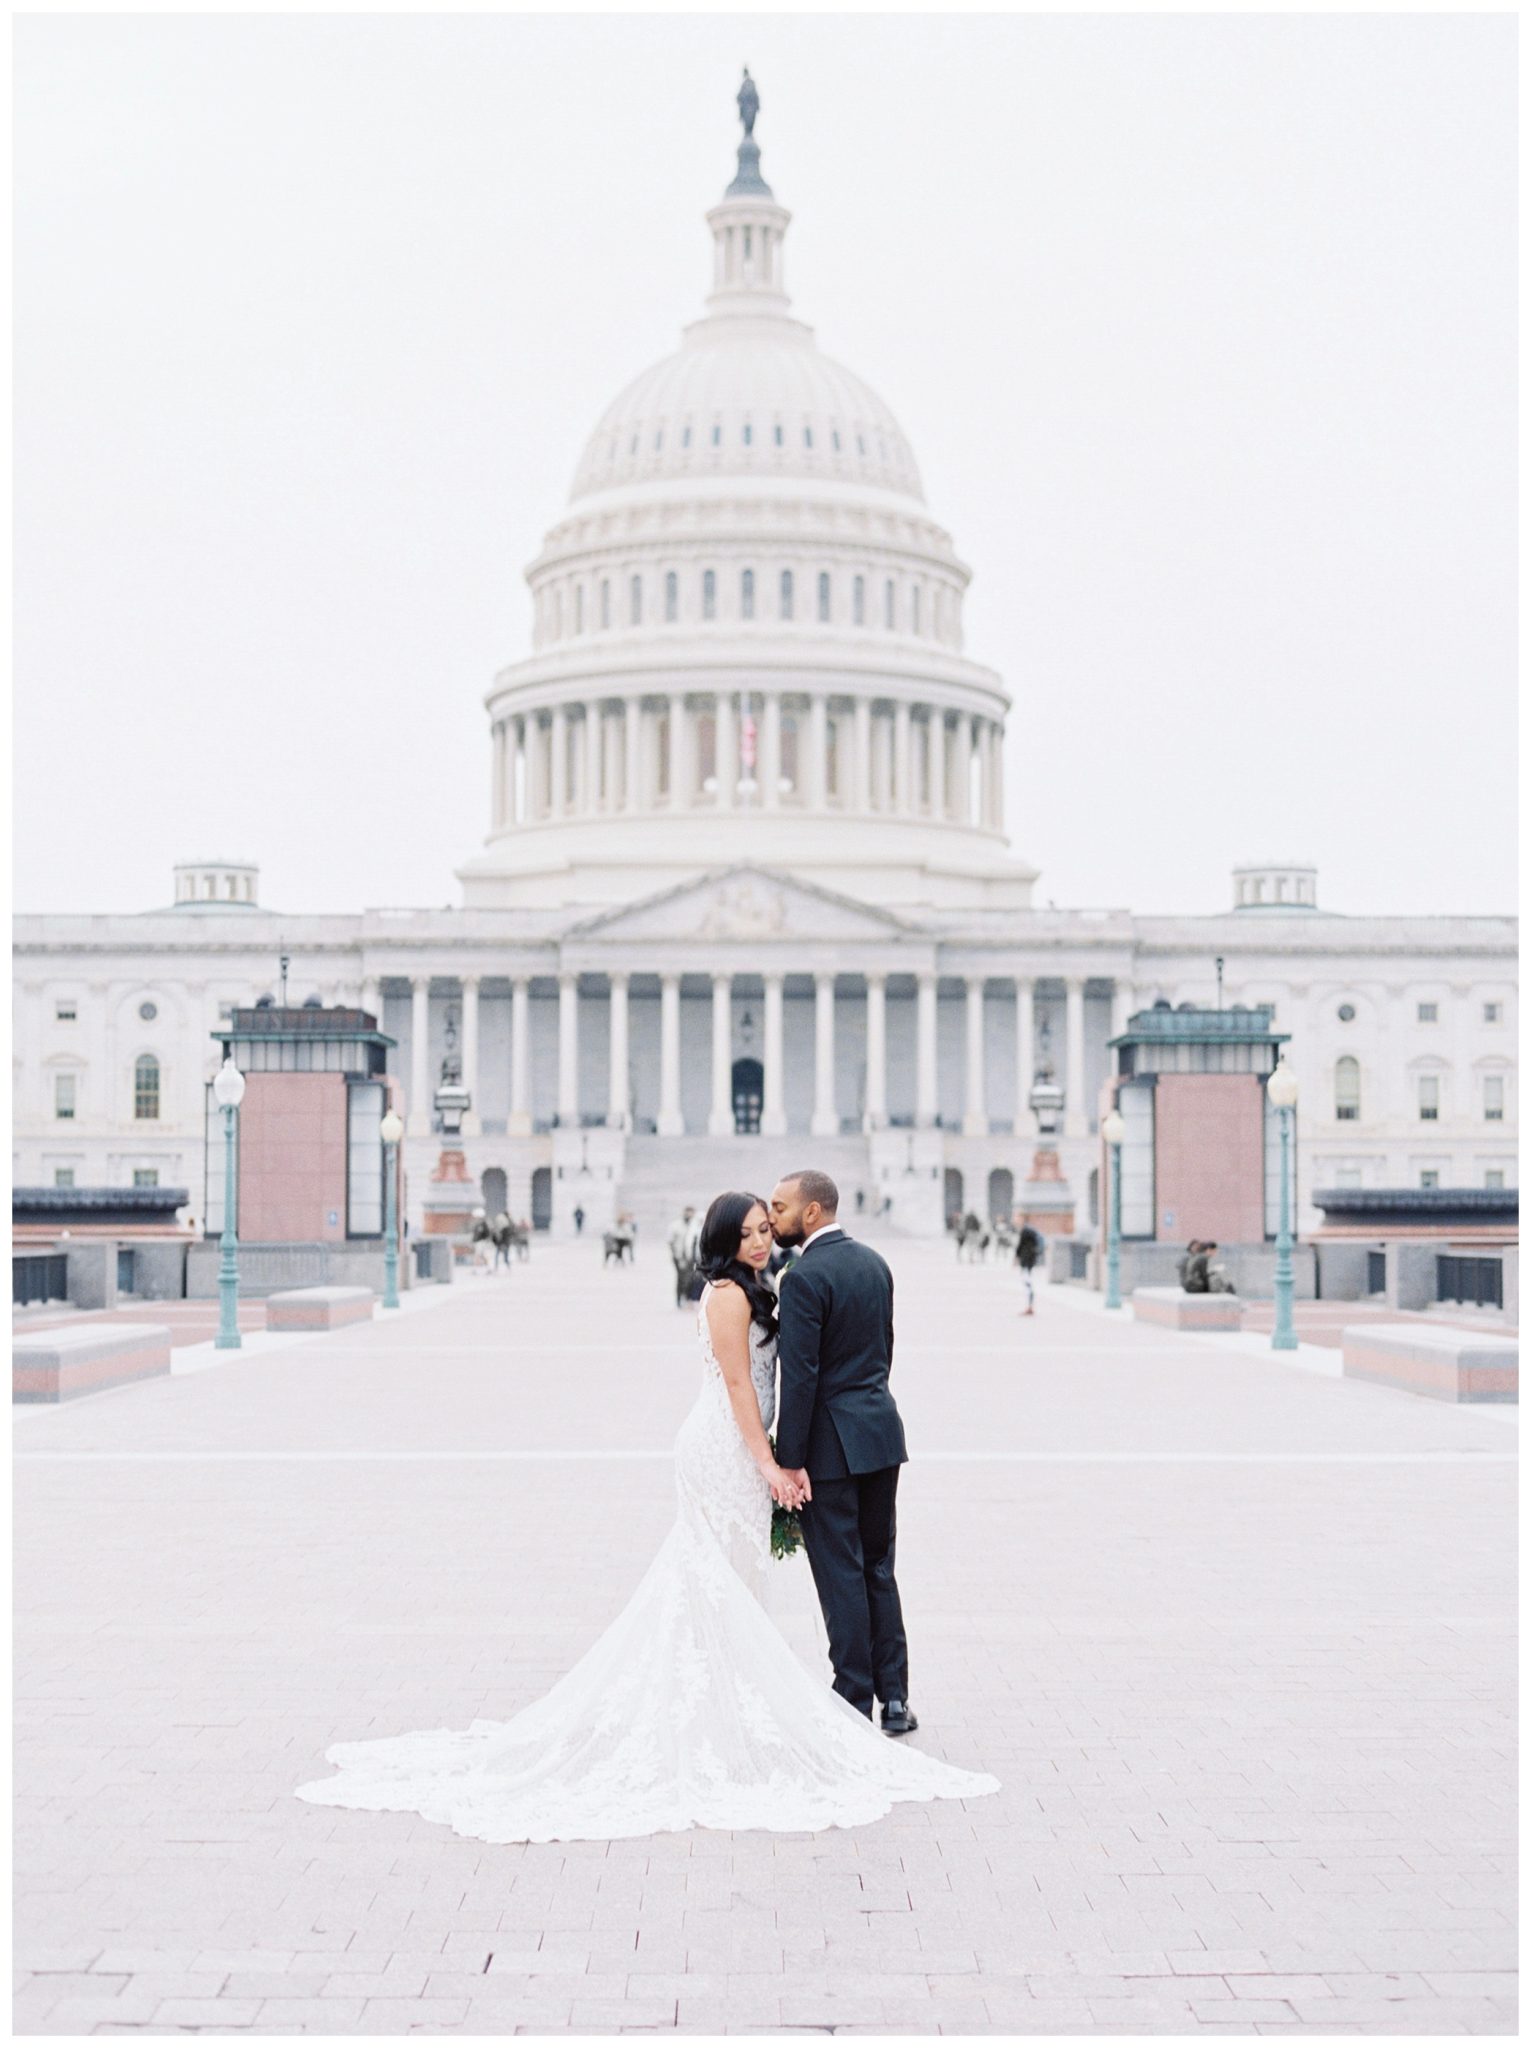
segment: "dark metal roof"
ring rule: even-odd
[[[1315,1191],[1309,1199],[1328,1216],[1354,1221],[1410,1219],[1437,1223],[1455,1221],[1502,1221],[1518,1219],[1518,1188],[1436,1188],[1350,1188]]]
[[[1268,1006],[1232,1006],[1222,1009],[1188,1008],[1153,1008],[1131,1014],[1124,1033],[1108,1042],[1112,1045],[1136,1043],[1220,1043],[1237,1042],[1285,1043],[1291,1035],[1273,1030],[1273,1009]]]
[[[235,1008],[228,1023],[222,1023],[208,1035],[226,1045],[237,1040],[287,1041],[338,1038],[392,1046],[397,1042],[380,1031],[377,1016],[359,1008],[297,1006],[285,1007]]]
[[[159,1186],[151,1187],[16,1187],[12,1194],[13,1221],[66,1221],[73,1217],[97,1220],[140,1220],[173,1219],[175,1210],[190,1205],[189,1191],[185,1187]]]

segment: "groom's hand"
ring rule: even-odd
[[[807,1470],[801,1467],[800,1469],[788,1471],[786,1475],[793,1485],[797,1496],[794,1505],[800,1506],[812,1499],[811,1484]]]

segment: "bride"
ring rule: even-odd
[[[712,1202],[700,1235],[699,1266],[708,1283],[699,1307],[702,1387],[675,1440],[677,1519],[626,1608],[551,1691],[510,1720],[333,1745],[325,1754],[339,1775],[300,1786],[296,1796],[319,1805],[414,1813],[486,1842],[610,1839],[697,1827],[795,1832],[871,1822],[900,1800],[970,1797],[999,1790],[997,1779],[956,1768],[886,1737],[802,1663],[766,1611],[773,1498],[797,1505],[795,1481],[775,1464],[768,1435],[775,1413],[776,1298],[765,1274],[773,1243],[765,1205],[749,1193],[723,1193]]]

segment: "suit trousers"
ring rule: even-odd
[[[870,1718],[874,1698],[908,1700],[908,1651],[894,1569],[896,1528],[895,1499],[900,1467],[896,1465],[865,1474],[812,1480],[812,1499],[802,1513],[805,1546],[825,1620],[836,1692]]]

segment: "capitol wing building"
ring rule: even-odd
[[[406,1100],[410,1223],[422,1227],[446,1134],[484,1205],[566,1231],[577,1208],[594,1229],[626,1209],[648,1230],[727,1184],[767,1191],[782,1169],[821,1164],[897,1230],[933,1234],[954,1209],[997,1215],[1021,1205],[1041,1138],[1033,1100],[1063,1098],[1052,1148],[1078,1230],[1099,1214],[1099,1096],[1127,1018],[1153,1006],[1269,1006],[1299,1081],[1299,1218],[1324,1187],[1496,1187],[1515,1183],[1515,923],[1501,917],[1348,917],[1325,909],[1311,867],[1272,859],[1234,869],[1225,914],[1176,917],[1034,907],[1035,869],[1011,850],[1004,826],[1005,681],[964,651],[963,605],[970,572],[926,503],[914,454],[889,408],[794,315],[785,285],[789,214],[773,195],[747,133],[733,181],[710,213],[712,287],[677,351],[636,377],[605,411],[580,456],[570,497],[528,573],[536,610],[533,647],[488,693],[494,796],[486,841],[462,868],[460,909],[277,917],[261,905],[255,866],[226,860],[185,863],[167,908],[122,915],[18,919],[14,1179],[29,1186],[183,1185],[202,1219],[212,1033],[240,1006],[356,1003],[379,1017]]]

